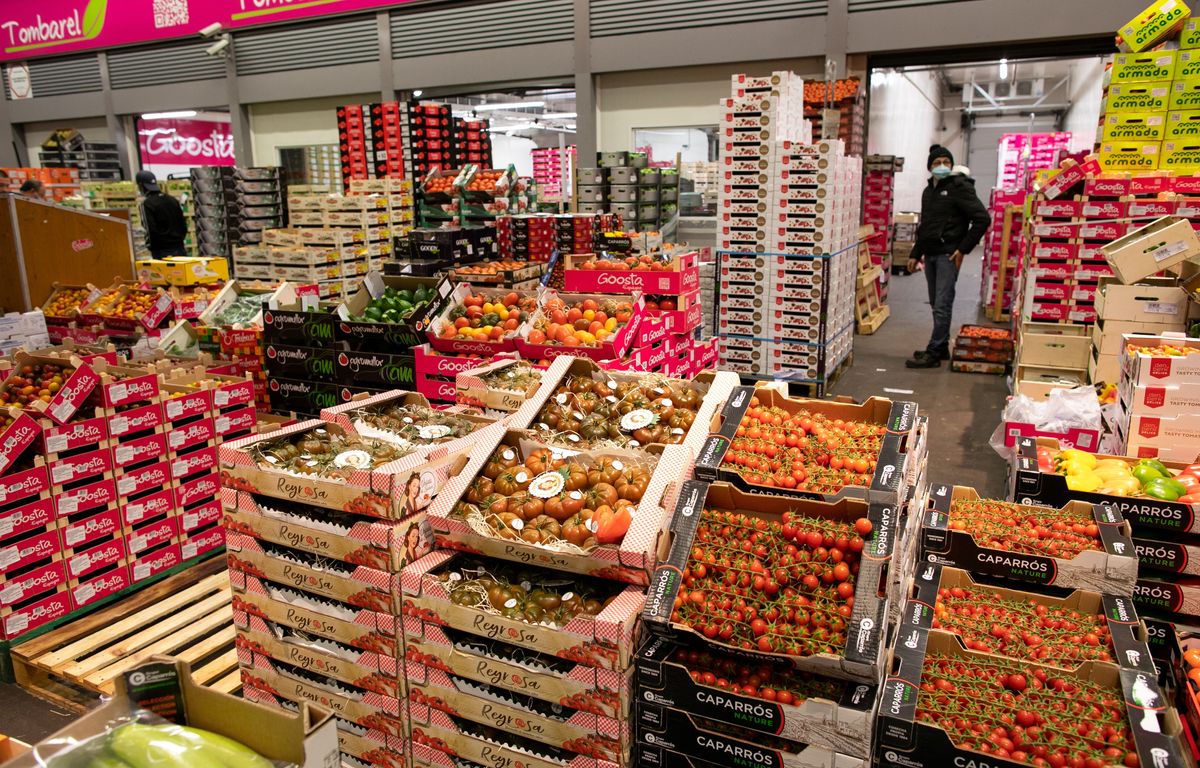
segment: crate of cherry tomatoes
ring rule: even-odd
[[[1007,360],[1011,360],[1015,349],[1015,343],[1010,329],[987,326],[973,325],[963,325],[956,336],[954,344],[956,348],[979,350],[990,350],[1008,354]]]
[[[900,505],[907,480],[923,459],[917,434],[917,403],[874,397],[859,403],[788,397],[772,385],[736,388],[720,413],[713,418],[709,436],[696,462],[696,478],[706,480],[723,479],[745,490],[806,498],[833,500],[842,496],[877,499]]]
[[[1106,594],[1131,596],[1138,577],[1138,562],[1129,524],[1114,505],[1072,501],[1059,508],[1025,505],[1005,501],[980,498],[974,488],[933,484],[921,533],[922,559],[966,570],[976,574],[1071,589],[1085,589]]]
[[[525,361],[500,359],[489,362],[479,360],[474,366],[455,373],[456,403],[502,413],[514,413],[522,408],[527,401],[536,395],[541,386],[544,370],[532,366]]]
[[[631,346],[643,317],[644,301],[638,294],[628,299],[596,294],[569,294],[547,289],[539,295],[537,311],[519,331],[516,340],[517,349],[524,358],[533,360],[550,359],[564,355],[589,357],[595,360],[614,360],[622,358]]]
[[[87,404],[100,382],[99,376],[91,365],[76,358],[64,359],[48,355],[34,355],[19,351],[11,357],[11,367],[2,372],[5,377],[0,388],[0,406],[15,406],[39,415],[46,416],[59,425],[67,424],[76,413]]]
[[[1182,751],[1180,718],[1158,685],[1154,671],[1123,669],[1112,663],[1088,661],[1069,668],[966,649],[949,633],[906,628],[894,651],[893,668],[880,697],[877,748],[881,768],[940,768],[951,765],[1008,768],[1031,765],[1100,768],[1136,768],[1140,766],[1181,766],[1193,764]]]
[[[681,295],[700,288],[699,255],[697,251],[669,246],[661,252],[645,254],[606,252],[594,254],[569,254],[565,256],[564,284],[567,291],[629,294],[635,291],[643,293]]]
[[[491,357],[499,353],[516,350],[516,340],[520,335],[520,330],[536,312],[538,301],[533,295],[492,288],[476,289],[468,284],[458,284],[450,294],[443,309],[428,326],[427,333],[430,344],[440,352],[475,354]]]
[[[545,265],[541,263],[507,259],[472,265],[454,266],[449,273],[450,280],[457,283],[490,284],[510,287],[518,283],[541,279]]]
[[[51,293],[41,308],[48,324],[66,324],[76,319],[81,308],[98,298],[102,290],[90,284],[84,285],[70,285],[57,283],[53,284]]]
[[[483,559],[467,553],[438,550],[405,567],[401,575],[404,617],[459,630],[478,637],[497,639],[517,646],[602,669],[621,671],[628,669],[634,656],[636,631],[645,598],[643,587],[494,559]]]
[[[683,640],[694,640],[770,661],[785,662],[805,672],[875,684],[886,671],[889,604],[886,589],[899,522],[891,506],[847,498],[826,502],[744,492],[725,482],[688,481],[683,487],[671,521],[672,547],[668,561],[658,567],[649,587],[644,618],[652,632]]]
[[[1130,597],[1077,589],[1061,597],[980,582],[965,570],[933,564],[922,564],[908,583],[905,606],[900,612],[900,637],[915,629],[953,635],[962,648],[1012,659],[1072,669],[1086,662],[1103,662],[1151,673],[1155,671],[1148,644],[1149,634]]]
[[[660,375],[605,370],[594,361],[582,358],[558,358],[543,375],[539,388],[510,419],[511,427],[533,429],[541,442],[570,449],[612,447],[630,450],[645,450],[651,446],[686,444],[693,456],[699,451],[712,419],[739,382],[737,375],[727,372],[705,372],[690,380],[674,379]]]
[[[703,324],[703,310],[700,291],[696,290],[679,296],[652,294],[644,295],[646,318],[664,326],[664,332],[668,334],[680,334],[689,333]],[[647,332],[645,323],[643,323],[643,333]],[[640,338],[636,343],[643,343]]]
[[[511,429],[490,445],[480,444],[463,470],[450,478],[428,515],[438,545],[594,577],[645,585],[654,567],[669,552],[666,530],[678,485],[688,471],[690,454],[677,445],[637,453],[613,448],[565,452],[539,444],[533,432]]]
[[[131,331],[139,329],[151,330],[159,327],[174,311],[174,302],[171,296],[160,288],[144,289],[129,285],[120,285],[114,291],[105,293],[81,310],[81,317],[95,317],[107,328],[120,331]]]

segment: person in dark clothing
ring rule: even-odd
[[[181,204],[172,196],[161,192],[154,173],[143,169],[137,173],[135,179],[140,192],[145,196],[142,205],[142,220],[147,233],[147,244],[152,256],[156,258],[187,255],[184,243],[187,232],[187,228]]]
[[[27,180],[21,186],[19,190],[19,194],[32,199],[46,201],[45,187],[42,181],[38,180]]]
[[[907,267],[910,273],[916,270],[919,263],[924,260],[929,298],[933,316],[933,331],[926,349],[915,351],[905,365],[910,368],[935,368],[950,357],[949,340],[956,282],[964,256],[978,244],[990,224],[990,216],[976,193],[973,180],[963,175],[952,175],[954,160],[950,150],[935,144],[930,150],[927,164],[931,177],[922,196],[921,221]]]

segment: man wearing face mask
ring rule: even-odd
[[[965,175],[953,174],[954,158],[949,150],[939,145],[930,147],[927,166],[932,174],[922,196],[921,220],[915,244],[907,264],[909,273],[916,271],[919,262],[924,261],[930,302],[933,316],[933,331],[926,349],[915,351],[912,359],[905,361],[908,368],[935,368],[950,357],[949,340],[956,282],[964,256],[978,244],[990,224],[990,216],[976,193],[973,180]]]

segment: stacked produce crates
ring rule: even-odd
[[[1195,406],[1200,402],[1200,371],[1194,353],[1177,358],[1175,348],[1198,349],[1200,344],[1196,339],[1185,339],[1182,334],[1168,335],[1125,335],[1122,344],[1116,415],[1114,419],[1117,442],[1125,455],[1184,464],[1195,463],[1197,443],[1200,439],[1200,414]],[[1139,286],[1128,286],[1127,295],[1133,296],[1146,291]],[[1180,301],[1182,306],[1186,313],[1187,301]],[[1183,487],[1189,494],[1192,488]]]
[[[804,99],[805,117],[812,122],[814,138],[838,138],[846,144],[848,154],[860,157],[866,155],[866,101],[860,78],[849,78],[831,82],[825,81],[810,81],[805,83]],[[826,110],[830,110],[829,117],[837,120],[837,125],[829,131],[825,130],[824,121],[827,114]]]
[[[876,287],[877,294],[881,304],[887,301],[889,278],[892,272],[892,255],[894,240],[893,230],[895,174],[903,170],[904,159],[889,155],[868,155],[863,162],[866,175],[864,185],[863,223],[874,228],[875,234],[866,241],[872,264],[878,266],[882,273]]]
[[[678,209],[679,173],[676,167],[651,165],[647,154],[640,152],[598,152],[597,167],[576,169],[577,210],[582,213],[610,212],[619,216],[630,231],[644,232],[657,231],[676,217]]]
[[[451,163],[452,167],[461,167],[468,164],[474,164],[483,167],[491,167],[493,162],[491,136],[489,128],[491,121],[484,119],[466,119],[454,117],[453,121],[454,127],[453,136],[453,157]]]
[[[191,175],[199,248],[202,254],[231,256],[236,245],[261,245],[264,230],[285,226],[286,220],[286,187],[280,169],[272,167],[257,167],[205,166],[192,169]]]
[[[397,101],[363,105],[350,105],[338,107],[336,112],[341,156],[341,176],[344,189],[348,190],[350,181],[383,178],[404,178],[410,175],[408,159],[410,125],[405,105]]]
[[[536,148],[532,150],[533,164],[533,178],[537,186],[539,202],[555,203],[566,202],[569,195],[565,194],[563,189],[564,179],[574,179],[574,170],[576,149],[574,145],[564,148]]]
[[[45,168],[66,168],[77,169],[79,181],[91,181],[119,180],[122,176],[118,146],[114,143],[89,141],[81,133],[73,129],[61,129],[55,131],[41,144],[40,163]]]
[[[1183,33],[1180,37],[1179,49],[1117,53],[1113,58],[1108,73],[1102,108],[1098,159],[1104,170],[1140,173],[1161,170],[1192,174],[1200,170],[1200,155],[1195,146],[1197,118],[1195,111],[1200,105],[1200,53],[1194,36]]]

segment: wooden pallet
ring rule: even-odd
[[[128,669],[157,654],[168,654],[191,663],[196,682],[230,694],[240,689],[228,573],[224,558],[215,558],[172,576],[97,612],[81,618],[12,648],[12,660],[17,683],[36,695],[77,712],[85,711],[115,691],[115,679]]]

